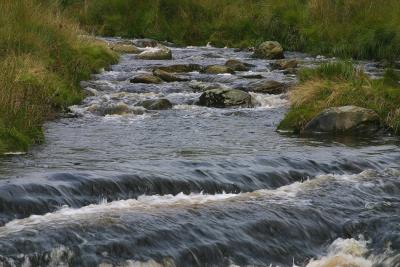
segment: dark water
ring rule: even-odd
[[[95,96],[88,97],[82,105],[70,108],[79,117],[61,119],[46,125],[46,143],[33,149],[29,154],[3,158],[0,162],[0,266],[290,266],[400,267],[400,154],[399,139],[388,136],[348,139],[305,139],[276,133],[276,127],[288,108],[285,95],[252,94],[258,105],[251,109],[218,109],[199,107],[193,104],[200,95],[193,88],[217,83],[230,87],[243,87],[257,80],[239,77],[248,74],[261,74],[264,78],[291,83],[295,82],[297,77],[270,70],[268,61],[250,59],[250,53],[207,47],[173,48],[174,61],[142,61],[128,55],[122,56],[120,63],[81,85],[95,92]],[[179,63],[222,64],[229,58],[239,59],[255,65],[251,72],[232,75],[207,75],[194,72],[180,75],[190,78],[190,82],[166,83],[159,85],[130,84],[129,79],[138,72],[148,71],[157,66]],[[166,97],[175,105],[171,111],[146,111],[136,105],[140,100]],[[119,103],[126,103],[132,114],[103,116],[98,111]],[[307,58],[302,54],[288,53],[288,57],[302,58],[304,65],[317,64],[325,59]],[[366,68],[374,74],[374,68],[367,64]]]

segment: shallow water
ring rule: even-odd
[[[122,56],[119,64],[83,83],[83,87],[95,93],[78,106],[70,107],[77,117],[60,119],[46,124],[46,142],[25,155],[14,155],[0,160],[0,261],[3,266],[298,266],[321,267],[336,266],[389,267],[400,266],[400,151],[398,139],[387,135],[370,138],[329,138],[307,139],[277,133],[275,128],[286,112],[288,103],[284,95],[252,94],[257,104],[255,108],[218,109],[199,107],[194,104],[200,95],[192,88],[216,83],[236,89],[257,81],[240,77],[249,74],[261,74],[264,78],[290,83],[296,82],[296,76],[270,70],[269,61],[250,59],[250,53],[209,47],[173,48],[174,61],[153,61],[137,60],[131,55]],[[192,81],[157,85],[131,84],[128,80],[137,73],[149,71],[154,67],[179,63],[222,64],[232,57],[255,65],[249,73],[238,72],[234,75],[208,75],[195,72],[180,75]],[[141,100],[166,97],[174,104],[174,109],[163,111],[147,111],[137,105]],[[102,116],[97,110],[119,103],[127,103],[132,113],[124,115]],[[314,65],[330,59],[308,57],[298,53],[287,53],[288,57],[300,58],[303,65]],[[360,63],[372,75],[379,75],[380,71],[368,63]]]

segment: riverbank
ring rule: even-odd
[[[344,106],[357,106],[373,110],[378,114],[383,125],[398,134],[400,131],[400,79],[399,74],[392,70],[386,70],[383,78],[377,79],[372,79],[365,74],[362,70],[354,66],[353,62],[335,62],[323,64],[316,68],[308,68],[302,69],[299,73],[299,78],[300,82],[289,94],[289,98],[291,103],[291,107],[288,113],[278,127],[279,130],[300,133],[309,122],[320,113],[328,108]]]
[[[91,74],[116,61],[117,57],[104,45],[97,42],[93,39],[80,37],[84,34],[75,22],[65,17],[61,12],[61,8],[57,4],[40,1],[24,0],[20,1],[1,1],[0,6],[3,14],[0,18],[0,139],[0,154],[9,151],[26,151],[30,145],[41,142],[43,138],[42,124],[48,119],[54,118],[58,112],[65,110],[68,106],[78,103],[83,99],[84,95],[79,86],[79,81],[88,79]]]
[[[111,36],[119,36],[131,38],[140,38],[144,37],[170,41],[184,45],[203,45],[209,42],[218,47],[244,47],[255,46],[265,40],[275,40],[280,42],[286,50],[307,52],[307,53],[358,59],[384,59],[391,60],[400,58],[400,17],[399,13],[400,3],[396,0],[389,0],[384,3],[372,0],[361,0],[342,1],[320,0],[301,1],[287,0],[280,1],[270,0],[257,1],[241,0],[223,0],[219,1],[201,0],[178,0],[136,1],[122,0],[118,1],[108,0],[87,1],[79,0],[63,1],[71,14],[79,19],[83,27],[100,35]]]

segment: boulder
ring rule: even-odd
[[[274,41],[266,41],[259,45],[255,50],[253,57],[257,58],[266,59],[280,59],[284,58],[284,52],[282,47],[278,42]]]
[[[249,91],[257,93],[270,94],[281,94],[287,91],[288,87],[288,85],[287,84],[272,80],[265,80],[263,81],[255,82],[250,84],[249,87],[245,88],[245,91]]]
[[[146,100],[141,102],[140,105],[149,110],[164,110],[171,109],[173,105],[172,104],[168,99],[152,99],[150,100]]]
[[[154,71],[153,69],[153,74],[158,77],[160,78],[164,81],[169,82],[184,81],[188,81],[188,79],[187,78],[183,78],[173,74],[159,69],[155,69]]]
[[[250,94],[240,90],[230,89],[213,89],[205,92],[201,95],[199,101],[199,105],[203,106],[220,108],[233,107],[253,107],[252,98]]]
[[[171,50],[164,46],[159,44],[156,47],[148,49],[142,52],[138,55],[136,57],[137,59],[152,60],[171,60],[172,58],[172,54]]]
[[[133,54],[138,54],[142,51],[141,50],[132,44],[118,43],[114,43],[116,44],[111,44],[110,47],[113,51],[120,53]]]
[[[294,69],[298,67],[298,61],[295,59],[284,59],[280,60],[275,61],[277,62],[271,63],[271,68],[274,69],[283,70]]]
[[[146,47],[155,47],[160,44],[159,43],[158,41],[151,39],[136,39],[132,41],[134,45],[135,45],[139,47],[145,48]]]
[[[137,83],[154,84],[158,84],[162,83],[162,80],[158,77],[154,75],[150,74],[141,74],[136,76],[129,81],[132,83]]]
[[[343,106],[341,107],[335,107],[324,110],[309,122],[304,128],[302,132],[306,134],[315,133],[325,133],[336,134],[340,133],[355,134],[372,133],[378,131],[381,127],[379,115],[375,111],[368,109],[355,106]]]
[[[227,73],[234,74],[235,72],[234,70],[226,66],[220,65],[212,65],[205,67],[202,71],[202,73],[213,74],[222,74]]]
[[[159,69],[167,72],[178,73],[183,73],[196,71],[200,71],[202,68],[200,65],[196,64],[175,64],[177,65],[163,66],[157,68]]]
[[[253,66],[253,65],[246,63],[240,61],[235,59],[229,59],[225,64],[226,67],[230,68],[235,71],[249,71],[251,66]]]

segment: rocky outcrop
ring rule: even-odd
[[[226,74],[224,73],[234,74],[235,72],[234,70],[226,66],[220,65],[211,65],[206,67],[200,72],[208,74]]]
[[[203,106],[219,108],[234,107],[253,107],[252,98],[250,94],[240,90],[230,89],[213,89],[205,92],[201,95],[199,101],[199,105]]]
[[[147,100],[143,101],[138,105],[140,105],[149,110],[164,110],[171,109],[173,106],[171,102],[167,99],[150,99],[152,100]]]
[[[162,80],[158,77],[154,75],[150,74],[140,74],[134,77],[129,81],[132,83],[137,83],[154,84],[158,84],[162,83]]]
[[[122,43],[117,43],[113,44],[110,44],[110,48],[114,51],[118,53],[134,54],[138,54],[142,52],[142,50],[141,50],[132,44]]]
[[[381,127],[379,115],[375,111],[368,109],[355,106],[343,106],[341,107],[335,107],[327,109],[322,112],[309,122],[303,129],[302,133],[307,134],[317,133],[344,134],[363,134],[376,132]]]
[[[266,41],[259,45],[255,50],[253,57],[257,58],[266,59],[280,59],[284,58],[284,51],[282,47],[278,42],[274,41]]]
[[[188,79],[186,78],[180,77],[176,75],[169,72],[164,71],[159,69],[155,69],[154,71],[153,69],[153,74],[161,79],[166,82],[173,82],[188,81]]]
[[[142,52],[136,57],[137,59],[152,60],[171,60],[172,58],[172,51],[168,48],[160,44],[156,46],[156,47],[148,49]]]
[[[158,67],[158,69],[168,72],[177,73],[184,73],[196,71],[200,71],[202,68],[200,65],[196,64],[175,64],[177,65],[163,66]]]
[[[272,80],[263,80],[265,81],[260,81],[252,83],[246,88],[245,87],[245,91],[256,92],[254,93],[271,94],[281,94],[286,92],[288,88],[287,84]]]
[[[275,62],[271,63],[271,67],[274,71],[276,69],[279,70],[283,70],[294,69],[298,67],[298,61],[295,59],[281,59],[283,60],[278,60]]]
[[[235,59],[229,59],[225,64],[226,67],[230,68],[235,71],[249,71],[250,69],[253,65],[246,63],[240,61]]]

